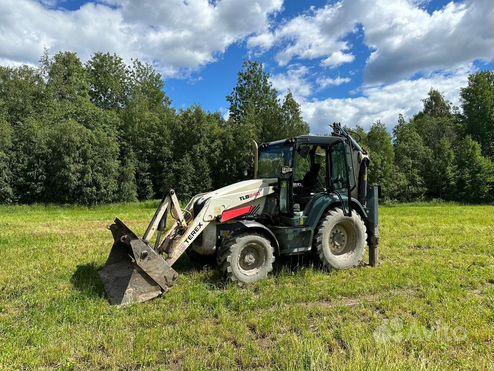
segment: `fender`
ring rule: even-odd
[[[361,216],[364,221],[367,220],[368,214],[365,207],[364,207],[358,199],[352,197],[351,200],[351,202],[352,210],[356,210]]]
[[[316,228],[322,216],[327,209],[341,204],[340,199],[336,195],[330,194],[321,193],[313,198],[304,210],[304,214],[307,218],[306,225]],[[365,221],[367,218],[367,213],[361,203],[356,199],[352,197],[350,201],[351,202],[352,210],[359,213]],[[345,200],[347,199],[344,195],[343,198]]]
[[[279,251],[279,243],[275,235],[269,228],[262,224],[256,221],[250,220],[238,220],[237,223],[241,225],[239,231],[251,230],[257,230],[265,234],[273,245],[275,249],[275,251]]]

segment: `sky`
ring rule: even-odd
[[[390,128],[395,125],[399,114],[409,118],[422,108],[422,101],[432,87],[440,91],[455,105],[460,105],[459,92],[467,83],[468,75],[480,70],[493,70],[494,46],[494,4],[492,0],[447,1],[443,0],[345,0],[337,1],[249,0],[0,0],[0,65],[15,66],[22,64],[36,65],[45,48],[52,55],[59,51],[75,51],[84,62],[95,52],[116,53],[128,61],[135,57],[152,64],[164,77],[166,92],[175,108],[184,109],[196,103],[211,112],[219,111],[226,117],[228,113],[227,95],[231,93],[244,60],[255,60],[263,63],[273,85],[278,91],[281,99],[289,90],[301,105],[302,114],[314,134],[324,134],[332,121],[367,128],[378,119]]]

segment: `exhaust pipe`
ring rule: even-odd
[[[253,139],[254,157],[254,174],[253,178],[255,179],[258,178],[258,166],[259,158],[258,145],[256,141],[254,140]]]

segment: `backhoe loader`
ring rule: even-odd
[[[173,268],[175,263],[186,251],[191,259],[213,259],[228,280],[248,284],[264,279],[271,271],[276,257],[288,255],[314,254],[329,269],[346,269],[359,265],[363,259],[366,245],[369,249],[369,266],[376,266],[378,259],[379,233],[378,208],[378,186],[367,184],[368,155],[341,124],[334,123],[332,135],[316,136],[305,135],[254,146],[254,179],[241,181],[213,191],[194,196],[182,211],[176,193],[171,189],[163,198],[143,236],[139,237],[117,218],[109,228],[115,240],[106,264],[99,273],[111,304],[122,305],[146,301],[166,293],[176,282],[178,274]],[[173,217],[173,226],[166,231],[167,216]]]

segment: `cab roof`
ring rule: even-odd
[[[261,147],[266,146],[276,145],[286,143],[299,143],[316,144],[331,145],[344,140],[344,138],[339,136],[322,136],[306,135],[302,135],[293,138],[287,139],[283,139],[276,141],[261,144]]]

